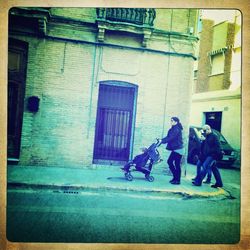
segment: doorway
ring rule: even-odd
[[[219,130],[217,131],[221,132],[222,113],[223,112],[205,112],[205,123],[209,125],[211,125],[209,126],[213,129]]]
[[[27,61],[27,55],[28,47],[27,43],[14,39],[9,39],[8,56],[8,123],[7,127],[8,141],[8,160],[13,162],[18,160],[20,153],[21,136],[23,115],[25,90],[26,75]]]
[[[122,163],[128,161],[129,159],[133,134],[133,126],[135,110],[136,86],[128,83],[114,82],[102,83],[99,86],[99,92],[95,134],[94,155],[93,163],[100,163],[109,164],[114,163]]]

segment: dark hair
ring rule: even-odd
[[[177,122],[176,126],[178,126],[182,131],[183,129],[183,127],[181,123],[180,122],[179,118],[177,117],[171,117],[171,119],[175,121],[176,122]]]

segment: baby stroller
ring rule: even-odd
[[[159,152],[156,147],[159,147],[161,143],[160,143],[159,139],[156,139],[156,142],[152,144],[149,148],[144,148],[142,149],[143,153],[134,157],[134,159],[125,164],[123,168],[121,168],[125,173],[124,172],[125,177],[128,181],[132,181],[133,179],[133,175],[132,177],[131,172],[130,167],[135,167],[134,171],[138,171],[144,173],[145,177],[149,182],[153,182],[155,178],[151,175],[150,175],[152,168],[153,164],[158,163],[161,161]]]

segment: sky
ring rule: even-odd
[[[238,11],[234,9],[235,10],[227,9],[229,10],[217,9],[205,9],[207,10],[202,10],[201,13],[203,19],[210,19],[215,21],[215,24],[218,23],[222,22],[228,20],[226,21],[234,22],[235,12]]]

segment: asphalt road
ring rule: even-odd
[[[189,244],[194,243],[238,243],[240,233],[240,203],[238,186],[231,186],[234,197],[221,200],[215,199],[186,199],[141,193],[104,191],[94,192],[69,192],[46,190],[25,190],[9,189],[7,199],[7,237],[10,241],[21,242],[68,242],[91,243],[181,243]]]

